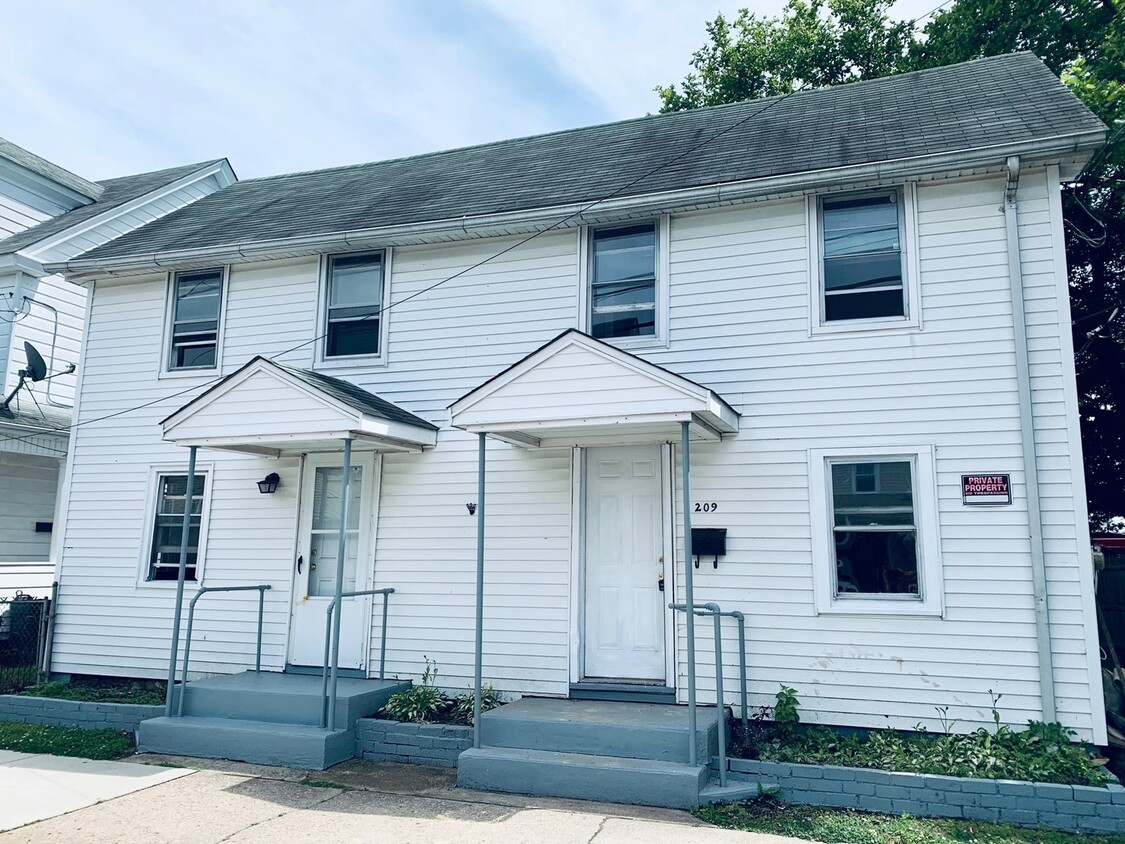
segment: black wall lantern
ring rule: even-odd
[[[280,478],[277,473],[270,473],[260,481],[256,482],[260,493],[269,494],[276,492],[279,484]]]

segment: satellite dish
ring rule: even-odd
[[[47,374],[47,369],[45,361],[37,350],[30,342],[24,342],[24,348],[27,365],[27,369],[20,373],[21,377],[25,377],[34,382],[43,381]]]

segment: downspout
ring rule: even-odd
[[[1020,161],[1017,155],[1007,159],[1008,174],[1004,202],[1009,272],[1013,310],[1015,351],[1022,451],[1027,501],[1028,523],[1032,565],[1032,575],[1042,707],[1042,720],[1049,723],[1057,721],[1046,574],[1042,532],[1042,516],[1040,502],[1025,308],[1018,223],[1017,193],[1020,173]]]

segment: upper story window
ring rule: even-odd
[[[325,359],[379,355],[381,351],[385,280],[385,254],[381,252],[361,255],[330,256],[327,263],[325,346],[324,355]]]
[[[825,322],[905,316],[901,205],[899,193],[895,192],[821,200],[823,275],[823,318]]]
[[[657,335],[657,226],[654,222],[641,225],[597,229],[591,230],[591,256],[589,276],[590,332],[596,338],[651,338]]]
[[[217,364],[217,351],[223,287],[223,270],[211,270],[177,273],[174,278],[172,296],[171,335],[168,366],[169,370],[199,369],[215,368]]]

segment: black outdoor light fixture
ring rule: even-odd
[[[269,494],[276,492],[279,484],[280,478],[277,473],[270,473],[264,478],[256,483],[260,493]]]
[[[477,505],[474,503],[467,503],[466,507],[470,516],[475,515]]]

